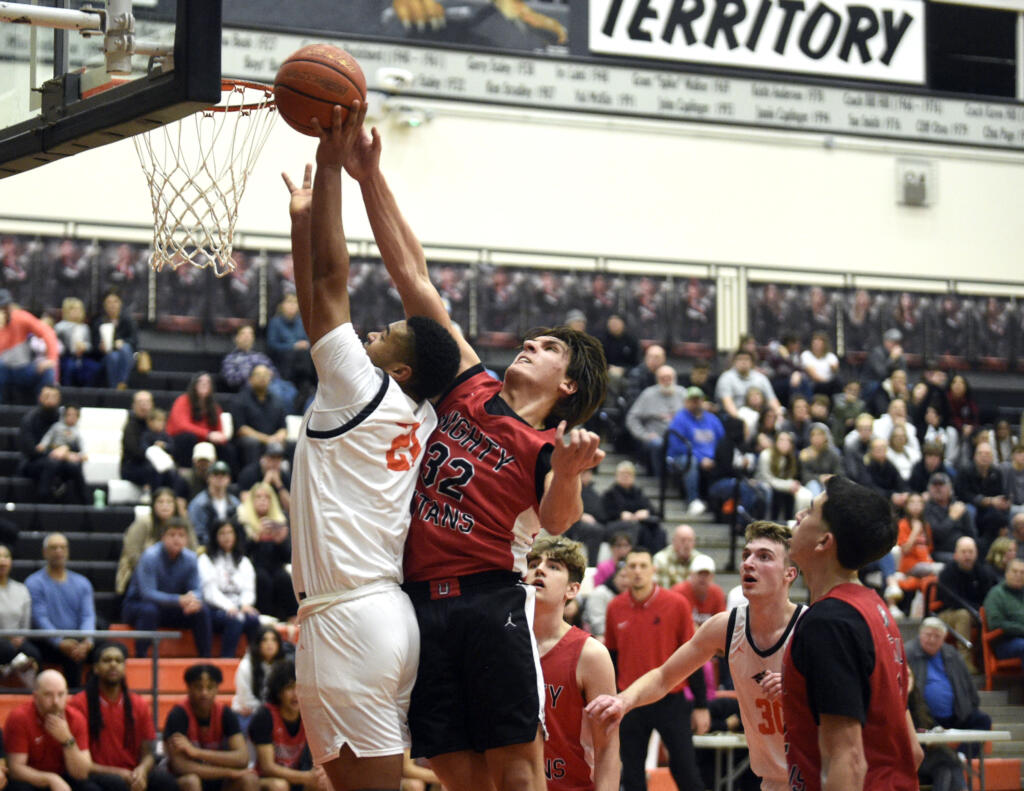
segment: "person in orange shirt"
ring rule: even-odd
[[[30,313],[17,307],[14,303],[11,293],[6,289],[0,289],[0,399],[6,385],[11,384],[17,387],[29,390],[35,395],[45,385],[55,385],[57,381],[59,354],[59,346],[54,329]],[[46,356],[37,360],[29,342],[30,335],[41,339],[46,345]]]
[[[931,554],[934,547],[930,525],[923,518],[924,500],[922,494],[914,493],[908,497],[904,512],[904,517],[899,521],[897,543],[901,554],[898,570],[903,576],[897,583],[904,594],[904,609],[909,611],[909,604],[914,593],[922,590],[928,580],[934,579],[943,565],[935,562]]]

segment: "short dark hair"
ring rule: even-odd
[[[267,701],[276,705],[280,704],[281,696],[285,689],[296,683],[296,675],[294,662],[288,658],[274,663],[266,679]]]
[[[429,399],[441,394],[451,383],[457,374],[460,360],[460,350],[457,342],[448,330],[436,321],[424,316],[411,316],[406,319],[407,335],[403,345],[407,362],[413,371],[406,387],[415,400]]]
[[[170,529],[180,529],[188,533],[189,523],[184,519],[174,515],[165,522],[160,532],[161,539]]]
[[[745,356],[752,361],[753,359],[753,354],[749,350],[742,348],[738,348],[733,354],[733,360],[741,356]]]
[[[608,383],[608,367],[603,347],[597,339],[586,333],[575,330],[565,325],[553,327],[540,327],[532,329],[524,336],[527,341],[542,336],[550,336],[565,343],[570,351],[566,376],[576,384],[576,391],[555,403],[544,424],[549,428],[557,426],[560,421],[565,420],[569,428],[580,425],[590,418],[605,399]]]
[[[218,685],[223,682],[223,675],[220,669],[215,665],[207,663],[201,663],[190,666],[184,671],[184,680],[187,686],[200,681],[204,675],[209,677],[214,683]]]
[[[842,567],[849,570],[857,570],[887,554],[896,543],[897,529],[892,506],[887,498],[875,491],[841,476],[836,475],[828,479],[825,490],[827,498],[822,509],[822,516],[837,544],[837,560]]]
[[[652,551],[645,547],[640,545],[634,545],[626,555],[627,559],[630,555],[639,554],[643,554],[647,555],[653,559],[653,555]]]

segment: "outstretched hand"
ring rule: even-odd
[[[312,164],[306,164],[301,187],[296,187],[288,175],[282,171],[282,177],[291,195],[289,206],[289,210],[292,220],[309,216],[312,202]]]
[[[553,453],[551,459],[552,470],[561,475],[574,476],[596,466],[604,459],[605,452],[599,448],[600,438],[596,433],[577,427],[566,433],[567,422],[561,421],[556,429]]]
[[[382,146],[380,136],[375,126],[369,132],[362,126],[345,163],[345,169],[351,178],[360,183],[366,181],[378,170]]]
[[[366,103],[355,100],[342,121],[342,108],[338,105],[333,107],[331,128],[324,130],[315,116],[312,120],[312,126],[320,141],[316,154],[317,167],[341,168],[349,157],[360,134],[367,110]]]

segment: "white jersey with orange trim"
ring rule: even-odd
[[[785,651],[797,622],[807,608],[799,603],[782,636],[774,645],[762,650],[754,644],[749,628],[749,606],[740,606],[730,610],[727,634],[727,656],[747,740],[751,770],[762,780],[762,789],[788,788],[788,771],[786,757],[781,696],[770,700],[764,693],[760,684],[761,677],[770,672],[781,673]]]
[[[424,447],[438,420],[428,401],[416,404],[389,375],[374,367],[350,322],[329,331],[312,346],[311,353],[319,378],[316,395],[302,422],[294,456],[291,492],[292,573],[294,590],[300,602],[300,615],[334,600],[349,598],[363,586],[396,586],[402,583],[403,552],[410,521],[410,504]]]

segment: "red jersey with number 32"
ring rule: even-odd
[[[821,599],[834,598],[853,606],[864,620],[870,630],[876,663],[871,674],[869,706],[862,729],[863,750],[867,765],[864,790],[917,791],[919,786],[906,719],[908,691],[908,679],[904,649],[900,632],[886,605],[874,590],[855,583],[845,583],[835,587]],[[806,681],[792,660],[792,641],[786,650],[784,665],[784,712],[789,780],[792,791],[819,791],[821,787],[821,762],[817,726],[805,695]]]
[[[537,464],[543,448],[553,443],[554,429],[543,431],[535,429],[516,415],[498,394],[503,386],[480,366],[467,370],[437,405],[438,423],[423,452],[423,460],[412,503],[412,519],[405,550],[405,578],[412,581],[435,580],[493,570],[526,572],[525,556],[540,526],[538,513]]]
[[[583,713],[585,703],[577,681],[577,668],[583,648],[590,635],[577,627],[572,627],[541,659],[545,691],[545,723],[548,733],[544,748],[545,770],[549,791],[587,791],[594,788],[592,777],[593,753],[588,723]]]

